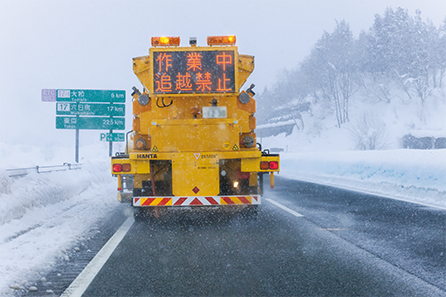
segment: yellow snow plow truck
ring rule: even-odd
[[[119,201],[132,203],[133,207],[158,213],[158,208],[213,206],[218,207],[242,206],[256,212],[263,190],[263,176],[269,173],[271,188],[274,184],[274,172],[280,171],[279,155],[263,151],[256,140],[256,124],[253,85],[245,90],[240,90],[254,69],[254,56],[238,54],[235,36],[209,36],[207,40],[207,46],[196,46],[196,38],[191,38],[188,46],[180,46],[180,37],[153,37],[149,55],[133,58],[133,70],[143,86],[142,90],[133,87],[133,130],[126,134],[126,148],[124,153],[118,153],[110,159],[112,174],[117,177]]]

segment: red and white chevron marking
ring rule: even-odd
[[[133,206],[201,206],[224,205],[248,205],[252,204],[256,205],[261,204],[260,197],[256,195],[254,196],[198,196],[176,197],[133,197]]]
[[[172,205],[176,206],[195,205],[219,205],[220,199],[220,197],[174,197],[172,203],[173,201]]]

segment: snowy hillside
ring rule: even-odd
[[[291,69],[284,69],[276,84],[258,95],[258,135],[268,137],[282,131],[276,127],[284,123],[283,131],[290,135],[290,124],[295,124],[294,134],[288,137],[273,137],[261,140],[264,147],[272,147],[290,152],[311,151],[331,151],[364,149],[437,148],[446,148],[446,87],[445,83],[446,63],[446,21],[436,28],[429,20],[424,21],[420,10],[411,15],[408,10],[401,7],[394,9],[390,7],[382,15],[376,14],[375,19],[368,30],[355,35],[346,21],[337,22],[333,32],[325,31],[315,44],[310,54],[298,65],[290,65]]]
[[[281,152],[281,176],[335,186],[433,205],[446,207],[446,184],[443,179],[446,174],[446,149],[426,150],[404,149],[403,140],[405,134],[420,138],[441,139],[446,138],[446,122],[444,118],[446,111],[446,90],[433,92],[423,106],[415,100],[408,102],[402,99],[405,95],[401,91],[393,90],[390,102],[370,100],[370,94],[358,94],[351,103],[350,121],[338,129],[334,113],[330,113],[320,105],[314,106],[312,112],[302,113],[302,118],[305,124],[304,129],[299,129],[295,126],[291,135],[284,133],[274,136],[259,139],[263,148],[269,148]],[[380,129],[381,133],[376,137],[381,145],[380,150],[357,150],[359,141],[369,141],[368,137]],[[365,114],[373,120],[358,138],[359,128]]]
[[[293,133],[287,137],[283,134],[277,137],[260,138],[258,141],[265,147],[281,148],[289,152],[312,151],[328,151],[351,150],[357,149],[357,142],[354,131],[359,125],[365,114],[371,116],[375,122],[369,127],[372,132],[382,126],[383,133],[379,137],[382,143],[382,149],[402,149],[402,139],[406,134],[411,134],[417,137],[431,136],[436,137],[446,137],[446,91],[444,88],[441,92],[437,90],[422,108],[420,101],[408,102],[400,99],[401,92],[396,92],[394,99],[390,102],[379,101],[371,103],[367,93],[356,97],[351,101],[350,120],[340,128],[336,128],[336,121],[334,113],[328,110],[329,107],[313,103],[311,112],[301,112],[304,125],[304,129],[294,128]],[[258,129],[271,125],[259,125]],[[294,124],[289,119],[285,124]],[[276,125],[280,125],[280,119]],[[293,102],[288,103],[291,107]]]
[[[340,128],[336,127],[335,115],[319,104],[313,106],[312,112],[301,113],[305,129],[299,129],[295,126],[291,135],[284,133],[275,136],[259,139],[263,148],[270,148],[276,151],[281,151],[281,175],[292,178],[348,188],[437,206],[446,207],[446,149],[426,150],[403,149],[403,137],[409,134],[416,137],[446,138],[446,90],[432,92],[430,99],[421,106],[421,102],[415,100],[411,101],[401,100],[406,96],[401,91],[393,90],[391,102],[369,100],[374,95],[365,93],[358,94],[351,103],[350,121]],[[358,142],[369,141],[367,137],[381,129],[381,133],[376,137],[381,145],[381,150],[357,150]],[[365,115],[373,120],[363,134],[356,133]]]
[[[285,132],[276,136],[260,139],[263,148],[269,148],[275,151],[283,150],[281,154],[281,176],[308,181],[347,188],[437,206],[446,207],[446,149],[428,150],[402,149],[402,140],[405,135],[410,134],[416,137],[423,137],[428,136],[438,138],[446,138],[446,96],[439,94],[436,98],[427,104],[424,109],[424,118],[420,119],[419,108],[416,104],[409,104],[396,100],[391,103],[380,102],[369,106],[358,100],[355,106],[358,112],[352,113],[351,121],[340,128],[335,127],[335,120],[333,115],[328,115],[321,120],[321,110],[314,110],[313,115],[303,114],[305,125],[304,130],[294,127],[292,134],[287,136]],[[356,150],[358,140],[352,131],[364,112],[374,115],[377,122],[384,128],[381,137],[383,145],[383,150]]]

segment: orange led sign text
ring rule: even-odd
[[[191,70],[194,71],[198,70],[202,70],[201,68],[202,64],[201,63],[201,59],[202,57],[200,53],[194,52],[192,52],[187,54],[187,66],[188,66],[187,70]]]
[[[154,94],[203,93],[212,93],[235,92],[235,67],[234,63],[235,51],[230,50],[226,51],[179,51],[173,52],[153,51],[153,64]]]

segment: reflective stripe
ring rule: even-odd
[[[211,197],[204,196],[200,196],[196,197],[192,196],[186,197],[133,197],[133,206],[199,206],[222,205],[241,205],[260,204],[260,196],[209,196]]]
[[[177,198],[172,198],[176,201],[172,204],[177,206],[194,205],[219,205],[218,200],[219,202],[218,197],[181,197]]]
[[[159,206],[172,205],[172,198],[140,198],[138,206]],[[138,201],[135,201],[134,206],[136,202],[137,204],[138,202]],[[135,198],[135,200],[139,199],[137,198]]]
[[[221,204],[234,205],[252,204],[252,197],[250,196],[229,196],[227,197],[221,197]]]

